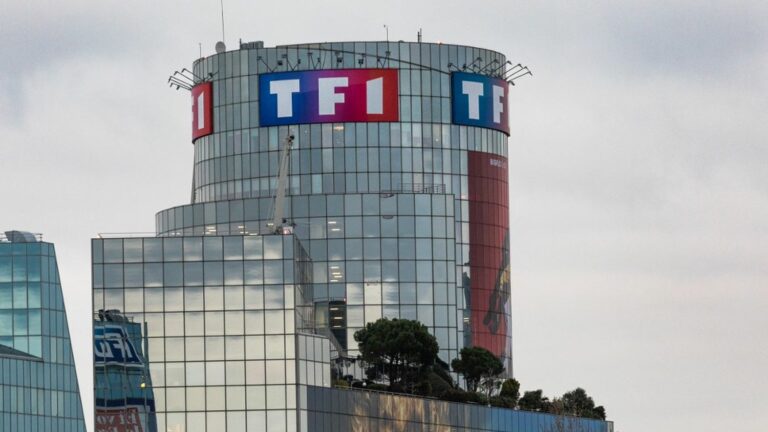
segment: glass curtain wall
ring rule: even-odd
[[[19,243],[0,241],[0,430],[26,432],[45,431],[85,431],[81,401],[72,352],[55,251],[53,244],[38,241]]]

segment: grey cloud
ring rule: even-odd
[[[690,2],[651,3],[640,4],[615,11],[610,27],[614,33],[611,43],[614,53],[622,58],[641,75],[654,70],[667,73],[681,73],[696,76],[728,76],[747,57],[763,52],[767,38],[764,23],[768,17],[768,8],[758,3],[749,4]]]
[[[0,90],[5,96],[5,114],[15,121],[22,120],[25,108],[21,92],[30,76],[41,71],[45,73],[35,75],[39,80],[54,82],[65,82],[77,77],[73,75],[74,71],[65,67],[66,63],[73,59],[108,57],[116,58],[130,50],[137,41],[124,37],[129,31],[129,22],[102,7],[82,7],[59,14],[55,3],[44,5],[32,3],[19,2],[0,18],[0,51],[8,61],[0,62]],[[39,85],[40,81],[29,84]]]
[[[334,0],[286,8],[282,5],[226,1],[228,45],[239,39],[264,39],[268,45],[316,40],[383,39],[383,24],[390,24],[390,39],[413,39],[421,26],[427,39],[491,47],[531,66],[535,74],[512,88],[510,153],[512,269],[516,374],[526,389],[543,388],[551,396],[582,385],[604,405],[620,431],[725,430],[738,423],[743,430],[759,430],[768,420],[764,409],[768,345],[759,330],[766,329],[768,240],[767,120],[768,22],[765,2],[605,2],[546,4],[495,2],[395,2],[373,5]],[[0,175],[8,202],[25,202],[25,207],[2,208],[3,224],[44,232],[57,246],[73,334],[89,334],[89,238],[101,231],[151,231],[154,212],[186,201],[193,155],[189,141],[187,97],[164,86],[169,72],[192,63],[201,41],[206,55],[220,36],[218,2],[66,2],[15,2],[0,13],[0,50],[7,61],[0,62]],[[77,361],[86,407],[90,398],[90,357],[84,353]],[[90,339],[75,337],[76,349],[88,353]]]

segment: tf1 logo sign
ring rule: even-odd
[[[482,75],[459,72],[453,72],[452,77],[452,111],[453,123],[463,125],[484,127],[499,130],[509,135],[508,98],[508,83],[500,78],[495,78]]]
[[[117,365],[128,368],[133,367],[143,368],[144,364],[137,350],[122,327],[115,325],[102,325],[94,327],[94,363],[98,366],[113,365]]]
[[[260,126],[269,126],[304,123],[351,122],[390,122],[399,120],[398,101],[398,74],[396,69],[340,69],[330,70],[272,73],[259,75],[259,100]]]
[[[213,133],[213,111],[212,82],[205,82],[197,85],[191,89],[192,101],[192,138],[193,140]]]

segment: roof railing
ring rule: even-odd
[[[17,231],[13,230],[11,231],[0,232],[0,243],[26,243],[43,242],[43,233],[34,233],[22,231]]]
[[[154,232],[115,232],[113,233],[98,233],[97,236],[102,239],[107,238],[131,238],[150,237],[154,237],[158,234]]]

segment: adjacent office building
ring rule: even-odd
[[[512,374],[510,307],[507,165],[509,65],[502,53],[459,45],[395,42],[358,42],[303,44],[267,48],[257,41],[201,59],[172,77],[170,82],[192,94],[192,138],[194,161],[190,203],[158,212],[154,237],[99,237],[92,241],[96,422],[98,432],[127,417],[138,431],[268,431],[411,430],[540,430],[553,424],[553,416],[403,396],[332,388],[331,359],[358,355],[353,332],[382,317],[420,320],[438,340],[441,360],[450,363],[464,346],[483,346],[498,355]],[[585,431],[607,431],[610,423],[579,419]]]
[[[86,432],[76,372],[72,352],[54,245],[41,240],[41,235],[18,231],[8,231],[0,235],[0,430],[19,432],[51,431],[56,432]]]

